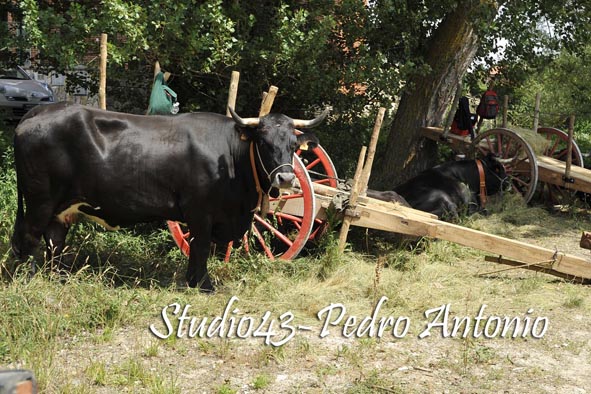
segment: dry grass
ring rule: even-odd
[[[544,151],[548,148],[549,144],[549,140],[547,140],[545,136],[539,134],[529,129],[521,128],[522,127],[511,126],[510,129],[525,139],[529,144],[536,155],[543,155]]]
[[[518,126],[510,125],[506,128],[520,136],[528,142],[533,151],[537,155],[543,155],[545,151],[549,146],[549,140],[547,140],[545,136],[539,134],[529,129],[524,128]],[[487,130],[488,129],[482,129],[481,133]]]
[[[56,274],[46,269],[30,280],[24,272],[0,282],[0,368],[32,368],[44,393],[101,393],[124,392],[166,393],[204,392],[209,393],[286,392],[335,393],[490,392],[531,392],[533,381],[537,392],[585,392],[590,386],[588,367],[591,363],[591,288],[523,270],[513,270],[479,276],[504,267],[482,261],[483,253],[447,242],[422,240],[418,245],[400,247],[371,235],[341,256],[330,239],[319,254],[289,262],[270,262],[259,257],[241,258],[229,264],[211,260],[213,276],[221,283],[218,292],[210,296],[169,283],[172,276],[182,277],[185,260],[167,250],[163,233],[110,235],[84,227],[92,235],[84,248],[72,250],[85,262],[85,253],[98,256],[98,266],[91,264],[71,274]],[[463,224],[481,230],[586,255],[575,247],[581,230],[591,228],[588,212],[573,211],[554,216],[540,208],[528,208],[517,199],[509,198],[490,208],[497,214],[467,218]],[[236,319],[251,317],[258,322],[267,311],[274,322],[275,341],[289,332],[278,327],[280,316],[289,311],[294,316],[291,324],[311,327],[311,331],[298,331],[284,346],[276,347],[264,345],[264,337],[236,338],[178,338],[173,334],[166,339],[158,339],[149,331],[150,324],[166,334],[167,329],[161,318],[161,310],[170,304],[190,305],[189,316],[210,319],[221,315],[232,295],[239,298],[231,312]],[[427,326],[426,310],[450,304],[451,316],[475,317],[481,307],[486,304],[485,315],[524,317],[530,307],[532,317],[546,316],[550,323],[544,338],[444,338],[437,332],[422,340],[418,336]],[[387,297],[378,317],[407,318],[410,323],[406,335],[398,339],[390,334],[345,338],[342,325],[349,316],[357,317],[357,324],[372,313],[380,297]],[[327,326],[329,335],[319,338],[323,323],[317,313],[336,302],[346,307],[346,316],[339,324]],[[9,224],[0,226],[0,265],[6,266],[10,260],[6,242]],[[86,240],[86,234],[73,235],[74,240]],[[150,243],[163,250],[159,252],[149,249]],[[175,334],[179,321],[172,320]],[[360,244],[370,248],[362,253]]]

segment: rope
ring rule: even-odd
[[[537,266],[539,268],[543,269],[552,270],[552,266],[548,267],[547,264],[552,264],[556,262],[556,258],[552,260],[540,261],[541,262],[526,263],[494,271],[479,274],[478,276],[485,276],[498,273],[516,269],[525,268],[533,266]]]
[[[291,167],[292,171],[294,169],[293,164],[285,163],[286,164],[281,164],[275,168],[270,172],[268,172],[260,155],[260,151],[258,147],[258,145],[256,145],[256,150],[258,159],[261,166],[268,179],[269,183],[271,184],[273,183],[271,177],[272,174],[280,168],[284,166],[286,166]],[[267,190],[267,194],[268,194],[271,188],[271,186],[270,186],[268,192]],[[251,142],[251,146],[252,148],[252,144]]]

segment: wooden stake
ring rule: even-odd
[[[372,167],[374,159],[379,135],[385,114],[386,108],[380,107],[374,126],[371,138],[367,155],[363,169],[359,189],[359,193],[361,196],[365,196],[367,191],[369,179],[371,174]]]
[[[259,113],[259,117],[267,115],[270,111],[272,107],[275,98],[278,91],[277,87],[272,85],[269,89],[269,91],[263,93],[263,98],[260,109]],[[263,199],[261,205],[261,213],[264,214],[268,213],[270,203],[268,194],[264,194]]]
[[[353,206],[356,204],[359,193],[359,184],[362,173],[364,167],[365,157],[367,147],[363,146],[360,152],[351,190],[348,205]],[[339,237],[339,251],[343,252],[344,250],[348,234],[352,219],[351,216],[345,216],[342,225]]]
[[[229,118],[231,116],[229,108],[235,110],[235,106],[237,97],[238,86],[240,74],[238,71],[232,71],[228,98],[227,105],[226,114]]]
[[[570,175],[571,171],[572,159],[573,137],[574,131],[574,120],[575,116],[570,114],[569,121],[568,137],[567,144],[567,152],[565,172],[563,180],[567,183],[573,183],[574,181]]]
[[[534,114],[533,127],[533,131],[536,132],[538,128],[539,122],[540,103],[541,99],[541,93],[538,92],[536,95],[535,102]]]
[[[267,115],[270,111],[277,93],[279,89],[275,86],[271,86],[269,89],[268,93],[264,96],[262,104],[260,109],[259,116],[263,116]]]
[[[103,33],[100,38],[100,68],[99,91],[99,107],[104,110],[106,110],[106,78],[107,68],[107,34]]]
[[[507,117],[508,113],[508,105],[509,99],[508,95],[504,95],[503,100],[503,108],[502,123],[502,127],[505,128],[508,126],[508,121]]]

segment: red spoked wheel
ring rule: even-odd
[[[297,181],[297,185],[289,190],[282,190],[279,197],[269,199],[269,210],[266,215],[255,214],[252,229],[253,239],[253,247],[265,253],[268,258],[273,259],[277,257],[284,259],[291,259],[297,256],[308,240],[315,223],[316,207],[311,180],[302,161],[295,155],[294,160],[294,171]],[[180,223],[168,220],[168,227],[177,245],[185,255],[189,256],[190,246],[190,233],[184,230]]]
[[[489,153],[495,154],[503,165],[507,174],[511,181],[512,190],[522,195],[526,202],[530,201],[535,191],[538,178],[538,168],[536,156],[528,142],[516,133],[508,129],[500,128],[488,130],[478,135],[473,141],[469,149],[473,153],[475,158],[483,158]]]
[[[266,216],[255,214],[252,230],[256,240],[255,247],[265,253],[268,258],[272,260],[276,257],[287,260],[295,258],[305,245],[312,231],[316,214],[316,202],[314,196],[312,182],[308,173],[299,157],[294,156],[294,172],[298,182],[294,188],[287,190],[282,190],[280,196],[276,198],[270,198],[269,210]]]
[[[544,155],[566,162],[568,141],[568,134],[561,130],[554,128],[538,128],[537,132],[545,136],[548,141],[550,141],[549,146],[544,150]],[[572,164],[583,167],[583,156],[576,142],[573,139],[571,158],[572,156]]]
[[[568,134],[561,130],[554,128],[538,128],[537,132],[545,136],[549,143],[548,147],[544,150],[544,155],[565,162],[567,161],[568,149]],[[577,192],[570,189],[566,189],[558,185],[542,182],[540,192],[543,199],[553,204],[559,204],[572,201],[573,195]],[[573,139],[572,145],[571,160],[572,165],[584,167],[583,157],[579,147]]]
[[[338,184],[338,179],[336,169],[332,161],[324,149],[319,145],[314,148],[309,150],[305,150],[299,149],[296,153],[301,159],[313,183],[320,184],[336,188]],[[313,229],[308,240],[314,241],[322,235],[328,226],[327,222],[321,219],[315,218]]]
[[[190,231],[185,231],[181,223],[174,221],[167,221],[168,228],[176,244],[181,250],[184,255],[189,256],[190,246],[189,247],[190,237]]]

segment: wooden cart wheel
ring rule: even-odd
[[[554,128],[538,128],[537,132],[545,136],[549,143],[548,147],[544,150],[544,155],[565,162],[567,161],[568,134],[561,130]],[[541,182],[541,188],[540,192],[543,199],[553,204],[559,204],[567,201],[571,201],[576,191],[564,188],[557,185],[544,182]],[[583,157],[579,147],[573,139],[571,158],[571,165],[584,167]]]
[[[548,148],[544,151],[544,155],[566,162],[568,139],[568,134],[561,130],[554,128],[538,128],[538,133],[546,136],[546,139],[550,141]],[[584,165],[583,156],[576,142],[573,139],[572,152],[572,165],[582,166]]]
[[[538,168],[536,156],[528,142],[516,133],[508,129],[500,128],[488,130],[478,135],[473,141],[469,149],[473,153],[475,158],[482,158],[489,153],[495,154],[504,165],[507,175],[510,177],[512,189],[516,192],[521,194],[526,202],[530,201],[535,191],[538,178]]]
[[[297,256],[307,241],[313,228],[316,211],[312,182],[301,160],[295,155],[294,160],[294,171],[297,181],[297,186],[287,191],[283,191],[279,197],[270,199],[269,210],[266,216],[255,214],[252,229],[255,241],[255,248],[261,250],[271,259],[278,257],[282,259],[291,259]],[[178,222],[168,221],[168,227],[177,245],[185,255],[189,255],[190,247],[189,243],[190,233],[183,231],[182,227]]]
[[[332,187],[337,187],[338,179],[336,169],[332,161],[325,150],[319,145],[310,150],[297,150],[296,153],[301,159],[313,183],[323,184]],[[313,228],[309,238],[310,241],[314,241],[324,233],[327,227],[328,223],[322,219],[315,218]]]

